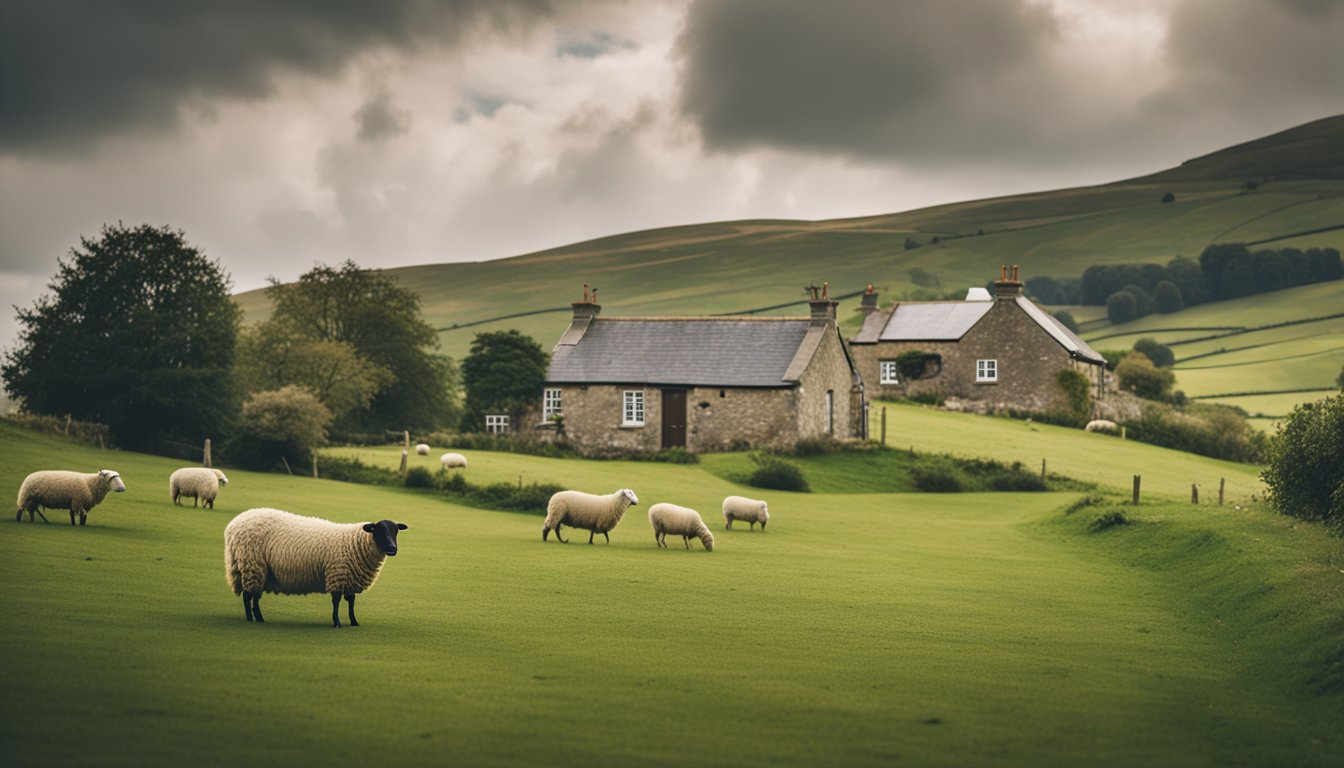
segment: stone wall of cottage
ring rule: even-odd
[[[1104,397],[1105,388],[1105,366],[1087,364],[1077,360],[1010,299],[997,301],[994,307],[957,342],[879,342],[875,344],[856,344],[851,347],[870,398],[885,395],[906,397],[935,391],[945,397],[977,402],[987,408],[1045,411],[1056,406],[1059,393],[1055,380],[1058,370],[1069,368],[1083,372],[1092,381],[1094,398]],[[924,379],[903,380],[894,385],[880,383],[879,361],[896,359],[901,354],[913,350],[942,354],[942,366],[938,374]],[[997,382],[976,382],[977,360],[992,359],[997,361]]]
[[[799,438],[830,436],[837,438],[853,437],[858,420],[853,410],[855,405],[851,390],[854,386],[848,362],[838,334],[832,329],[824,337],[806,370],[800,378],[798,401],[798,434]],[[828,433],[826,393],[832,392],[832,427]]]

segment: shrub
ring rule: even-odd
[[[1106,500],[1100,494],[1087,494],[1063,508],[1063,515],[1071,515],[1083,509],[1101,504]]]
[[[363,464],[357,457],[352,459],[323,455],[319,460],[319,476],[325,479],[373,485],[396,485],[400,480],[399,473],[393,470]]]
[[[1180,288],[1177,284],[1169,280],[1163,280],[1155,286],[1153,297],[1157,313],[1168,314],[1179,311],[1184,308],[1185,304]]]
[[[1325,521],[1335,532],[1344,532],[1344,394],[1297,406],[1280,424],[1268,448],[1268,463],[1261,476],[1268,487],[1271,501],[1281,513],[1303,519]]]
[[[1137,302],[1133,294],[1123,290],[1112,293],[1106,300],[1107,316],[1112,324],[1123,324],[1135,319],[1139,316],[1137,312]]]
[[[1167,369],[1156,367],[1146,355],[1136,351],[1125,357],[1116,367],[1115,372],[1119,387],[1140,397],[1151,400],[1164,400],[1168,395],[1175,381],[1174,373]]]
[[[921,392],[911,393],[908,397],[909,401],[916,403],[935,406],[941,406],[945,403],[945,398],[940,392],[934,391]]]
[[[1162,195],[1161,202],[1164,203],[1171,203],[1175,201],[1175,196],[1173,192],[1167,192]]]
[[[845,449],[845,445],[839,441],[829,436],[812,437],[798,440],[790,451],[791,455],[802,457],[831,454]]]
[[[1123,422],[1129,437],[1142,442],[1226,460],[1252,463],[1261,460],[1266,450],[1267,438],[1248,424],[1242,412],[1228,406],[1204,405],[1193,407],[1189,413],[1180,413],[1165,404],[1145,404],[1140,419]]]
[[[1133,351],[1143,354],[1155,365],[1160,368],[1168,368],[1173,366],[1175,361],[1174,354],[1169,347],[1150,337],[1144,337],[1135,342],[1133,346]]]
[[[1066,418],[1072,426],[1082,426],[1090,417],[1092,408],[1091,383],[1086,374],[1076,370],[1067,368],[1059,371],[1055,378],[1060,397],[1060,414]]]
[[[283,462],[292,468],[296,465],[301,469],[311,460],[313,450],[326,442],[327,427],[332,422],[332,413],[306,388],[290,385],[277,390],[256,393],[244,403],[237,431],[226,450],[229,459],[240,466],[250,469],[274,469]]]
[[[911,467],[911,477],[917,489],[923,492],[940,493],[950,493],[963,492],[968,484],[966,476],[951,459],[944,457],[930,457]]]
[[[1014,462],[1010,467],[1002,468],[991,476],[990,485],[994,491],[1005,492],[1042,492],[1047,490],[1046,485],[1039,475],[1026,469],[1020,462]]]
[[[1123,512],[1117,510],[1109,512],[1103,514],[1089,524],[1089,530],[1093,532],[1101,532],[1118,526],[1127,525],[1129,521]]]
[[[426,467],[412,467],[407,472],[404,478],[404,486],[410,488],[433,488],[435,484],[433,475]]]
[[[747,482],[754,487],[786,491],[807,492],[809,487],[800,467],[775,455],[757,452],[750,455],[750,459],[756,465]]]

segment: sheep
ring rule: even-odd
[[[696,510],[668,503],[656,503],[649,508],[649,521],[653,528],[656,543],[663,548],[667,546],[665,542],[667,534],[682,535],[685,546],[689,550],[689,537],[694,536],[699,537],[707,553],[713,551],[714,538]]]
[[[763,531],[769,519],[767,502],[734,495],[729,495],[723,501],[722,510],[726,523],[725,528],[730,529],[734,520],[750,522],[752,531],[756,523],[760,523]]]
[[[347,600],[350,626],[359,626],[354,613],[355,595],[374,585],[387,556],[397,555],[397,534],[409,526],[386,519],[375,523],[336,524],[319,518],[302,516],[271,508],[254,508],[238,514],[224,530],[226,578],[234,594],[242,596],[247,620],[265,623],[258,605],[262,592],[293,594],[330,593],[333,627],[340,628],[339,607],[341,596]]]
[[[442,454],[440,461],[444,468],[452,468],[456,467],[467,468],[467,460],[465,456],[459,453],[450,453]]]
[[[420,443],[415,446],[416,454],[422,456],[427,456],[430,451],[430,447],[428,444]]]
[[[186,467],[174,471],[170,477],[170,496],[174,505],[181,505],[180,497],[193,497],[193,507],[200,505],[212,510],[220,485],[227,485],[228,480],[224,473],[217,469],[198,467]]]
[[[629,506],[638,504],[638,499],[631,489],[621,489],[609,495],[600,496],[572,490],[561,491],[552,495],[547,505],[547,513],[542,532],[543,541],[547,540],[549,532],[554,528],[558,542],[569,543],[559,535],[562,524],[590,530],[590,545],[596,532],[601,532],[609,544],[608,533],[619,523]]]
[[[1119,427],[1114,421],[1101,419],[1089,421],[1084,429],[1090,432],[1096,431],[1107,432],[1119,432]]]
[[[26,477],[18,493],[16,522],[20,521],[24,511],[28,511],[30,522],[34,521],[34,513],[41,516],[44,522],[49,522],[40,508],[69,509],[72,527],[78,515],[79,525],[85,526],[88,512],[102,501],[109,491],[123,492],[126,488],[117,471],[104,469],[94,473],[80,473],[71,471],[53,470],[33,472]]]

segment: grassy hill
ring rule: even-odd
[[[1193,508],[1173,496],[1149,495],[1141,506],[1078,506],[1079,494],[772,494],[769,533],[716,529],[716,551],[657,550],[643,515],[651,502],[672,499],[701,509],[711,523],[721,495],[741,489],[700,466],[545,459],[472,453],[472,481],[563,478],[572,486],[600,490],[629,485],[642,498],[605,545],[542,543],[536,516],[471,509],[427,494],[233,470],[214,511],[172,507],[165,485],[173,460],[72,446],[0,424],[0,486],[13,490],[33,468],[110,466],[122,471],[129,489],[93,510],[88,528],[25,522],[0,524],[4,656],[0,658],[0,762],[7,766],[389,763],[399,765],[814,765],[820,763],[1014,766],[1223,764],[1329,766],[1343,750],[1344,542],[1250,504],[1242,485],[1229,505]],[[325,596],[265,596],[266,625],[248,624],[223,579],[222,528],[238,511],[262,504],[347,522],[390,517],[410,525],[377,585],[360,600],[362,627],[332,630]],[[962,430],[958,415],[911,408],[898,413],[912,440],[933,433],[959,454],[1008,448],[1026,427],[1006,420],[978,419],[979,430]],[[1169,466],[1179,454],[1082,434],[1097,461]],[[1108,509],[1122,511],[1132,523],[1094,534],[1089,525]]]
[[[1022,275],[1078,276],[1090,265],[1126,262],[1165,262],[1177,255],[1196,257],[1209,243],[1239,241],[1298,247],[1344,247],[1344,116],[1336,116],[1189,161],[1177,169],[1118,183],[965,202],[900,213],[830,221],[761,220],[708,223],[621,234],[497,261],[411,266],[386,271],[419,295],[448,355],[463,357],[475,332],[518,328],[549,348],[568,325],[569,303],[580,298],[583,283],[596,285],[607,315],[678,315],[746,312],[794,302],[767,312],[793,315],[805,310],[804,286],[829,281],[833,296],[850,296],[840,307],[848,329],[857,329],[857,294],[870,282],[876,285],[885,304],[920,290],[955,292],[994,279],[1001,264],[1021,264]],[[1267,324],[1260,318],[1299,310],[1294,292],[1279,292],[1247,305],[1239,326]],[[262,291],[238,296],[251,321],[264,317],[269,308]],[[1186,391],[1215,394],[1225,387],[1192,380]],[[1168,319],[1181,326],[1199,325],[1180,312]],[[1330,380],[1314,375],[1302,386],[1322,386]],[[1344,286],[1322,290],[1344,300]],[[1243,189],[1246,180],[1261,182],[1252,193]],[[1175,194],[1175,203],[1159,202],[1166,191]],[[1338,371],[1344,357],[1330,357]]]

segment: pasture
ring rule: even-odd
[[[0,665],[0,762],[7,766],[76,765],[568,764],[733,765],[885,764],[958,765],[1339,765],[1344,711],[1344,542],[1258,508],[1190,507],[1167,498],[1123,508],[1134,524],[1088,533],[1102,506],[1065,512],[1080,494],[771,494],[770,532],[722,531],[717,501],[734,486],[699,467],[623,462],[559,461],[566,484],[596,491],[633,486],[641,498],[605,545],[542,543],[539,517],[459,507],[424,493],[233,470],[214,511],[172,507],[166,485],[175,460],[73,446],[0,424],[0,486],[14,490],[28,470],[55,467],[119,469],[129,488],[93,510],[86,528],[73,528],[55,511],[51,523],[0,523],[4,657]],[[266,625],[249,624],[223,579],[221,531],[233,514],[263,504],[348,522],[389,517],[410,525],[378,583],[359,600],[360,628],[331,629],[326,596],[264,596]],[[715,552],[656,549],[645,516],[649,503],[672,499],[700,509],[718,537]],[[472,453],[474,482],[541,471],[531,457]]]

